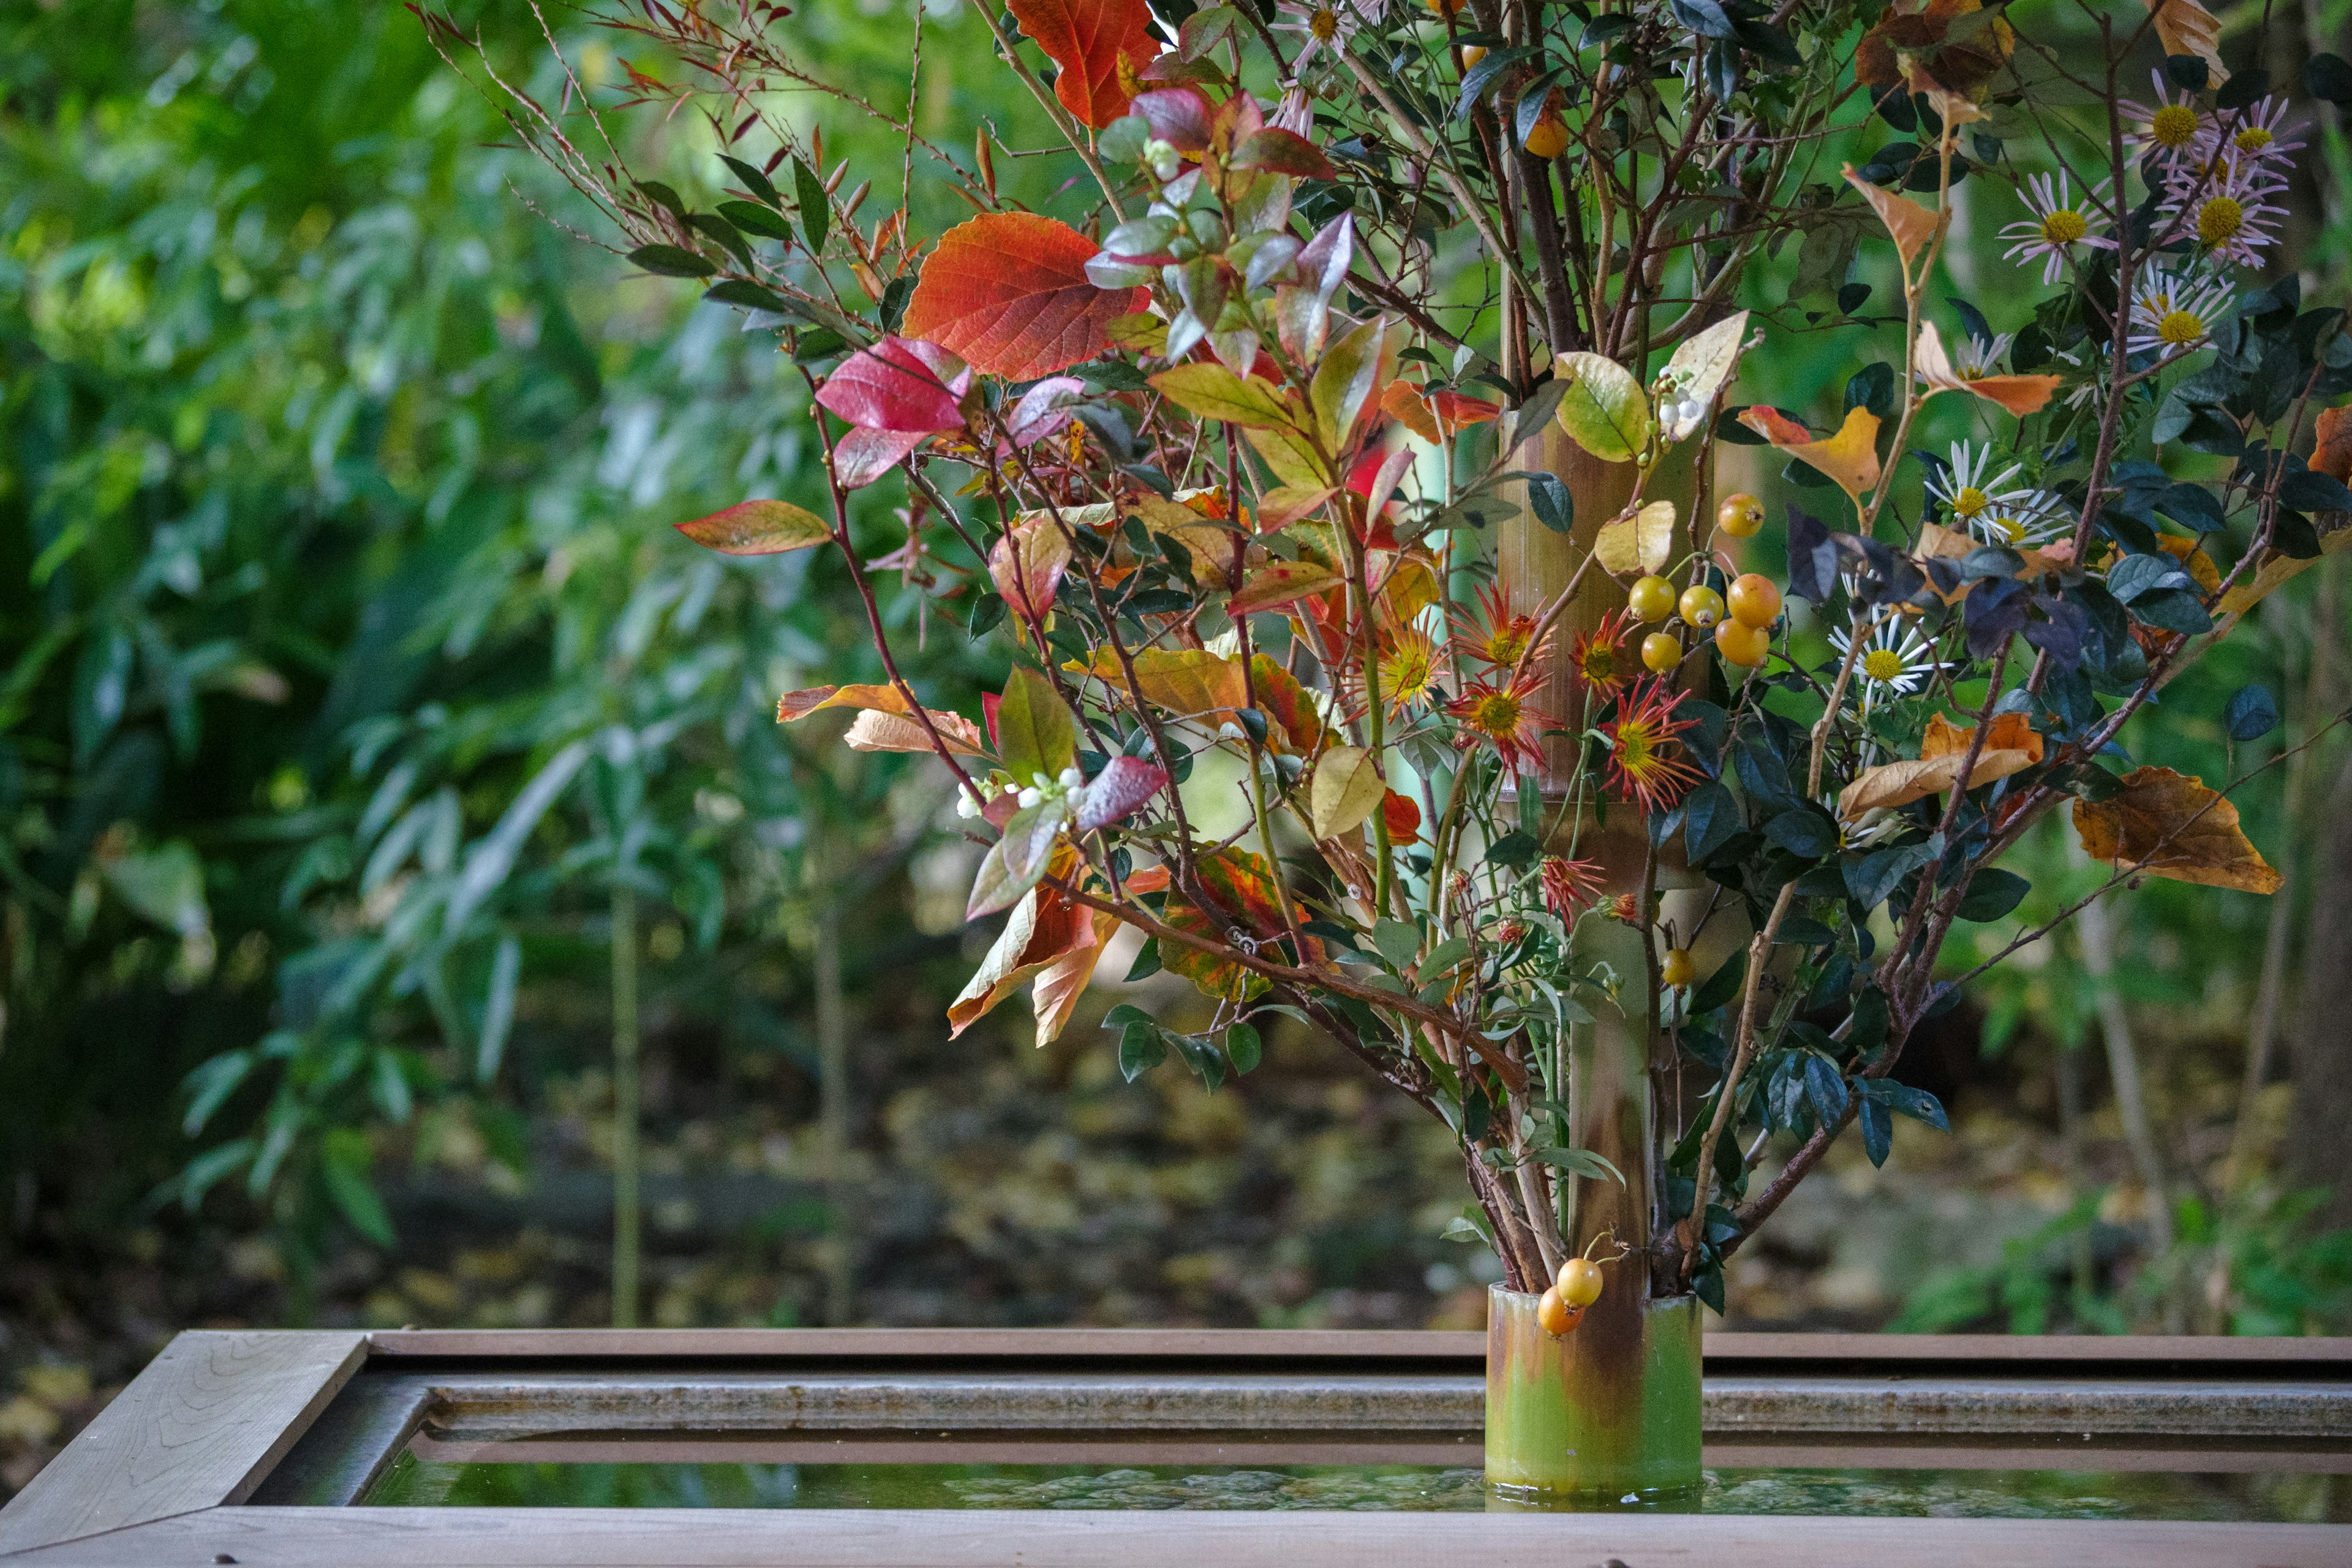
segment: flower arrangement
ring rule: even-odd
[[[987,21],[993,52],[1062,134],[1066,221],[1003,197],[989,135],[959,155],[815,73],[777,5],[646,3],[607,19],[668,49],[686,85],[630,71],[632,95],[704,107],[728,194],[706,209],[585,148],[604,112],[575,75],[554,110],[491,76],[516,130],[602,210],[644,270],[694,279],[775,334],[807,379],[826,493],[745,502],[681,531],[737,556],[828,546],[847,553],[887,680],[784,694],[780,721],[851,709],[848,746],[931,753],[953,779],[963,828],[986,845],[968,913],[1007,922],[950,1017],[959,1031],[1029,984],[1041,1041],[1064,1027],[1117,928],[1214,1001],[1208,1027],[1181,1030],[1130,1005],[1108,1016],[1129,1078],[1174,1061],[1212,1086],[1255,1066],[1273,1015],[1315,1029],[1455,1132],[1483,1235],[1570,1392],[1567,1455],[1497,1455],[1540,1425],[1502,1370],[1489,1410],[1491,1474],[1562,1490],[1696,1479],[1696,1299],[1721,1306],[1723,1267],[1850,1127],[1882,1162],[1898,1116],[1941,1125],[1941,1107],[1896,1076],[1906,1039],[1967,982],[1937,970],[1952,924],[2006,915],[2025,885],[1995,863],[2037,820],[2063,808],[2114,886],[2145,875],[2266,893],[2277,884],[2221,786],[2129,761],[2118,739],[2174,675],[2296,571],[2350,540],[2352,343],[2338,309],[2303,310],[2294,276],[2252,286],[2277,245],[2286,171],[2307,133],[2257,71],[2228,72],[2198,0],[2034,16],[1961,1],[1285,0],[1278,5],[1020,0]],[[1003,638],[1014,668],[978,716],[930,709],[903,674],[848,521],[856,491],[903,491],[908,546],[962,569],[971,637]],[[902,195],[919,163],[974,209],[942,235],[912,234],[903,208],[859,221],[867,191],[773,106],[782,87],[833,90],[903,134]],[[1837,328],[1858,354],[1845,405],[1824,423],[1731,400],[1743,366],[1787,335]],[[1962,181],[1999,186],[2009,274],[1975,303],[1939,282]],[[1753,495],[1715,496],[1718,453],[1733,444],[1782,453],[1808,498],[1774,523]],[[2352,68],[2318,56],[2308,90],[2343,104]],[[2245,739],[2277,721],[2251,697],[2224,718]],[[1750,568],[1765,529],[1786,549],[1781,578]],[[1853,275],[1858,252],[1899,281],[1885,299]]]

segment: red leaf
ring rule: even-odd
[[[933,343],[889,336],[873,347],[850,355],[826,380],[815,402],[850,424],[863,429],[922,434],[963,427],[959,404],[970,383],[970,370]]]
[[[1385,795],[1381,806],[1383,816],[1392,839],[1409,841],[1417,837],[1422,820],[1420,809],[1412,798],[1394,791],[1388,791]]]
[[[1130,107],[1149,122],[1154,138],[1167,142],[1181,153],[1203,151],[1208,147],[1213,118],[1213,108],[1202,93],[1192,87],[1177,87],[1139,94]]]
[[[1168,784],[1168,775],[1163,769],[1133,757],[1114,757],[1087,786],[1077,810],[1075,826],[1081,832],[1091,831],[1124,818],[1141,806]]]
[[[924,434],[859,428],[851,430],[835,446],[835,475],[845,490],[854,490],[876,481],[907,458],[928,437]]]
[[[1238,170],[1264,170],[1284,175],[1331,180],[1337,175],[1322,152],[1296,132],[1277,127],[1266,127],[1248,135],[1234,152],[1230,166]]]
[[[1055,376],[1036,383],[1019,401],[1007,422],[1009,444],[1014,448],[1025,447],[1066,427],[1072,422],[1068,408],[1084,395],[1084,383],[1076,377]]]
[[[1032,379],[1094,357],[1108,344],[1108,323],[1148,306],[1148,289],[1099,289],[1086,277],[1085,265],[1099,247],[1058,220],[1033,214],[1003,213],[980,216],[949,231],[925,263],[904,321],[906,331],[958,353],[981,371],[1010,379]]]
[[[1075,117],[1094,129],[1104,129],[1126,113],[1130,99],[1127,85],[1160,53],[1160,44],[1150,31],[1150,13],[1146,0],[1009,0],[1009,6],[1024,35],[1036,42],[1062,68],[1055,83],[1055,96]]]

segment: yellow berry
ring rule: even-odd
[[[1644,637],[1640,651],[1643,665],[1653,673],[1664,674],[1675,668],[1684,658],[1684,648],[1678,638],[1667,632],[1656,632]]]
[[[1570,140],[1569,130],[1563,119],[1547,109],[1531,126],[1524,144],[1527,151],[1537,158],[1547,160],[1557,158],[1566,150]]]
[[[1460,67],[1465,72],[1477,65],[1485,57],[1487,51],[1483,46],[1463,46],[1460,51]]]
[[[1546,1288],[1537,1308],[1538,1321],[1546,1332],[1556,1338],[1562,1336],[1573,1330],[1583,1314],[1582,1306],[1571,1306],[1564,1300],[1558,1286]]]
[[[1668,579],[1656,575],[1644,575],[1633,584],[1629,594],[1628,607],[1638,621],[1648,623],[1663,621],[1674,613],[1676,601],[1675,591]]]
[[[1560,1268],[1556,1289],[1563,1302],[1572,1308],[1584,1308],[1596,1300],[1603,1289],[1603,1276],[1600,1265],[1587,1258],[1579,1257],[1567,1259]]]
[[[1703,630],[1714,627],[1723,617],[1726,609],[1723,597],[1714,589],[1702,584],[1686,588],[1680,596],[1678,607],[1681,618],[1693,627]]]
[[[1717,526],[1722,531],[1738,538],[1751,537],[1760,530],[1766,515],[1761,502],[1753,495],[1742,492],[1727,497],[1718,507]]]
[[[1753,627],[1768,627],[1778,619],[1781,610],[1781,594],[1770,579],[1759,574],[1741,574],[1730,586],[1727,597],[1729,613],[1733,619]]]
[[[1718,654],[1727,663],[1744,668],[1753,668],[1763,663],[1769,651],[1771,637],[1768,627],[1752,626],[1730,617],[1719,623],[1715,628],[1714,638]]]
[[[1670,987],[1681,987],[1689,985],[1695,975],[1693,961],[1687,949],[1671,949],[1662,958],[1660,972],[1662,983]]]

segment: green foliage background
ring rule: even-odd
[[[971,961],[954,850],[939,847],[935,778],[770,722],[779,691],[876,675],[851,593],[831,552],[733,563],[688,547],[667,526],[752,495],[814,494],[804,390],[769,339],[560,230],[578,211],[394,8],[310,0],[17,3],[0,8],[0,1311],[26,1325],[70,1319],[123,1258],[199,1275],[253,1236],[270,1256],[238,1276],[270,1283],[230,1310],[262,1317],[436,1310],[430,1289],[387,1292],[348,1257],[415,1247],[383,1195],[438,1173],[509,1194],[604,1163],[609,931],[614,889],[634,888],[648,933],[648,1021],[676,1122],[729,1128],[700,1169],[760,1167],[764,1139],[797,1149],[761,1166],[820,1185],[845,1173],[812,1166],[818,933],[839,936],[863,1095],[846,1162],[864,1178],[927,1170],[846,1226],[823,1207],[768,1206],[718,1248],[872,1277],[865,1314],[924,1311],[1297,1321],[1379,1279],[1418,1314],[1466,1272],[1422,1210],[1452,1203],[1447,1153],[1300,1041],[1281,1047],[1241,1113],[1175,1086],[1121,1087],[1090,1027],[1044,1055],[996,1026],[949,1047],[938,1016]],[[2179,1258],[2132,1299],[2097,1202],[2011,1260],[1934,1281],[1913,1321],[2142,1323],[2220,1268],[2225,1306],[2198,1326],[2289,1332],[2342,1321],[2349,1261],[2260,1170],[2217,1183],[2270,912],[2258,900],[2158,884],[2119,905],[2133,1010],[2183,1183]],[[2092,983],[2066,940],[1979,991],[1987,1024],[1958,1058],[2014,1120],[2047,1124],[2053,1065],[2097,1034]],[[2293,695],[2341,624],[2315,623],[2315,572],[2172,690],[2145,760],[2223,775],[2222,701],[2249,680]],[[1008,147],[1043,144],[1037,110],[983,60],[978,20],[950,7],[929,19],[919,121],[950,146],[987,118]],[[796,19],[834,79],[903,91],[907,14],[822,5]],[[959,601],[877,577],[897,625],[928,615],[927,699],[970,710],[1003,672],[958,629]],[[1740,397],[1832,413],[1854,344],[1830,329],[1767,355]],[[2331,129],[2308,158],[2315,224],[2294,237],[2301,256],[2344,256],[2344,139]],[[461,8],[512,76],[558,90],[528,6]],[[547,1318],[594,1321],[595,1259],[528,1236],[510,1267],[566,1280]],[[2000,319],[1998,193],[1979,189],[1954,281]],[[688,1298],[688,1314],[783,1322],[826,1311],[806,1281]],[[640,156],[696,195],[717,171],[694,126],[640,125]],[[899,148],[854,110],[816,106],[833,151],[894,186]],[[2312,825],[2285,818],[2281,769],[2244,796],[2252,837],[2273,854]],[[905,540],[878,489],[857,521],[870,556]],[[1047,163],[1005,159],[1003,178],[1044,206],[1056,195]],[[963,210],[917,181],[915,227],[937,233]],[[2036,847],[2037,906],[2069,875],[2057,837]],[[620,39],[583,27],[566,39],[610,78]],[[2067,1192],[2125,1173],[2095,1148]],[[1759,301],[1787,296],[1795,256],[1755,282]],[[2335,749],[2315,755],[2306,813],[2336,771]],[[2267,1150],[2282,1118],[2277,1092],[2257,1106]],[[1233,1282],[1244,1254],[1279,1287]],[[1067,1272],[1087,1247],[1128,1260]],[[1751,473],[1778,514],[1783,480]]]

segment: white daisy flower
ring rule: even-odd
[[[2046,491],[2030,491],[2023,501],[1992,508],[1968,522],[1970,534],[1983,542],[2012,548],[2039,545],[2071,529],[2063,517],[2057,498]]]
[[[1851,849],[1865,847],[1881,840],[1906,826],[1906,821],[1890,807],[1877,806],[1866,810],[1852,823],[1841,823],[1841,848]],[[1822,803],[1834,817],[1837,813],[1834,800]]]
[[[2238,163],[2208,169],[2184,164],[2174,172],[2159,215],[2164,226],[2193,237],[2208,257],[2218,261],[2252,268],[2263,265],[2262,249],[2276,242],[2275,225],[2286,216],[2286,208],[2268,199],[2282,187],[2278,176],[2263,167]]]
[[[1274,30],[1297,32],[1306,40],[1293,64],[1293,71],[1305,69],[1321,52],[1337,61],[1351,37],[1375,15],[1377,8],[1366,0],[1284,0],[1277,7],[1277,14],[1289,19],[1273,23]]]
[[[2285,99],[2271,95],[2246,110],[2213,117],[2200,132],[2193,149],[2199,162],[2210,165],[2218,159],[2251,174],[2258,173],[2283,184],[2294,162],[2291,155],[2305,145],[2301,126],[2288,127],[2283,123],[2288,108]]]
[[[2006,259],[2025,262],[2042,258],[2044,285],[2056,284],[2084,248],[2115,249],[2114,240],[2097,235],[2105,223],[2090,198],[2079,203],[2074,199],[2067,174],[2063,169],[2055,175],[2039,174],[2030,177],[2022,199],[2032,217],[2003,227],[1999,237],[2018,241],[2004,253]]]
[[[1862,653],[1855,658],[1853,672],[1860,684],[1858,702],[1865,713],[1886,698],[1911,695],[1935,673],[1940,665],[1933,658],[1931,646],[1912,617],[1898,613],[1885,616],[1864,641]],[[1843,663],[1852,644],[1849,633],[1832,629],[1829,639]]]
[[[2042,493],[2016,482],[2023,470],[2014,462],[1996,474],[1989,474],[1994,458],[1990,446],[1979,447],[1970,441],[1951,444],[1949,467],[1941,473],[1931,473],[1926,489],[1972,533],[1979,533],[1980,520],[2039,510]]]
[[[2153,353],[2166,358],[2192,351],[2208,342],[2215,326],[2227,315],[2232,300],[2232,288],[2222,279],[2181,278],[2152,265],[2143,269],[2135,282],[2126,347],[2129,353]]]
[[[2125,146],[2156,153],[2167,164],[2189,154],[2207,122],[2189,91],[2173,88],[2159,70],[2150,73],[2157,97],[2153,106],[2127,100],[2122,107],[2128,120],[2124,138]]]

